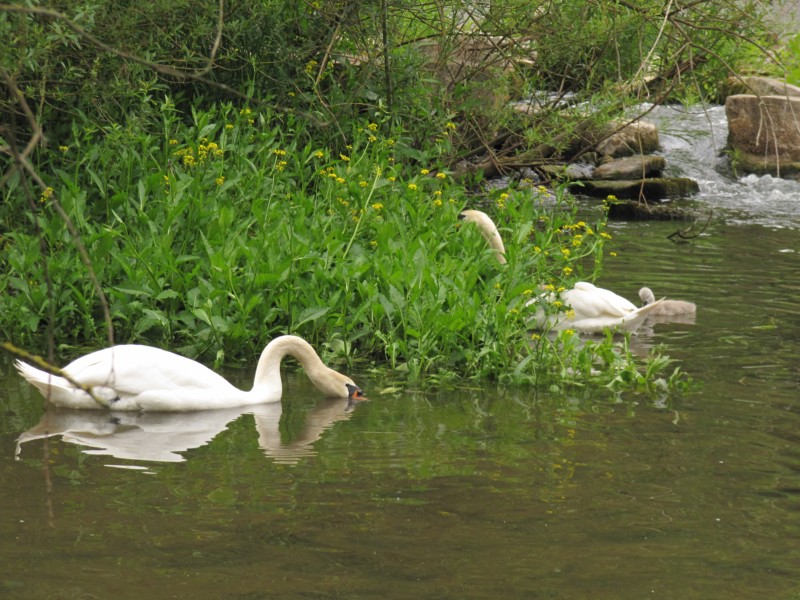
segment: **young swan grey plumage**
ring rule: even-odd
[[[679,300],[663,300],[650,314],[656,316],[672,316],[696,314],[696,305],[691,302]],[[649,287],[644,287],[639,290],[639,296],[645,306],[649,305],[655,301],[655,295]]]
[[[348,377],[326,366],[309,343],[297,336],[286,335],[273,339],[263,351],[257,364],[253,387],[250,391],[241,391],[215,372],[194,360],[157,348],[140,345],[123,345],[102,349],[77,359],[61,370],[66,377],[53,375],[21,361],[16,362],[17,370],[54,406],[82,409],[106,408],[122,411],[189,411],[228,408],[280,401],[282,394],[280,366],[282,360],[287,354],[298,360],[312,383],[326,396],[359,399],[364,398],[361,389]],[[72,382],[80,384],[84,389],[77,388]]]
[[[659,300],[638,309],[633,303],[609,290],[597,287],[587,282],[577,282],[572,289],[556,294],[552,293],[530,300],[526,305],[537,303],[543,298],[549,303],[560,301],[569,310],[555,312],[546,310],[540,304],[533,317],[534,324],[541,329],[572,329],[586,333],[600,333],[608,329],[633,332],[638,328],[649,314],[663,302]],[[501,237],[492,219],[483,212],[475,210],[464,210],[459,215],[459,219],[475,224],[502,264],[506,263],[504,255],[505,251]]]

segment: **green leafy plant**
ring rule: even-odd
[[[22,188],[12,184],[2,217],[12,232],[2,238],[10,270],[0,274],[0,325],[17,343],[39,348],[46,342],[39,329],[52,305],[57,338],[66,354],[69,346],[104,345],[106,332],[94,289],[85,276],[73,241],[59,215],[51,210],[51,195],[56,194],[82,237],[109,302],[117,341],[156,344],[218,364],[252,361],[267,341],[279,333],[295,333],[311,341],[332,361],[368,360],[385,364],[412,380],[475,377],[567,385],[615,379],[634,358],[611,339],[579,346],[566,333],[531,337],[529,301],[541,293],[540,285],[554,291],[597,270],[606,238],[604,217],[592,225],[579,220],[567,192],[526,186],[491,193],[484,208],[492,212],[507,239],[508,265],[499,265],[476,229],[458,226],[457,212],[472,203],[466,189],[451,176],[444,160],[457,125],[441,122],[430,152],[415,150],[402,129],[371,121],[356,123],[343,150],[305,142],[304,121],[294,115],[261,113],[227,104],[194,113],[190,124],[178,120],[169,99],[161,101],[159,122],[103,128],[78,121],[65,145],[40,157],[42,168],[51,173],[52,189],[37,200],[35,213],[10,209],[23,204]],[[47,263],[52,294],[42,279],[42,259]],[[40,234],[28,226],[32,218],[39,224]],[[39,234],[47,251],[40,257]]]

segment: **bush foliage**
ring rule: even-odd
[[[580,223],[567,194],[530,185],[476,196],[476,181],[454,180],[454,167],[477,152],[493,151],[525,122],[516,149],[548,143],[587,116],[577,103],[587,99],[604,119],[640,100],[713,96],[716,81],[746,61],[755,65],[765,33],[753,4],[714,0],[665,7],[648,2],[417,2],[248,0],[215,4],[190,0],[137,3],[53,1],[44,5],[31,2],[0,6],[0,72],[5,92],[0,98],[5,163],[0,211],[0,325],[16,342],[39,350],[52,335],[65,347],[108,344],[104,297],[116,340],[161,345],[218,363],[252,359],[267,339],[287,331],[306,337],[333,359],[373,358],[416,377],[468,375],[551,382],[594,378],[594,365],[607,385],[650,385],[667,361],[654,357],[641,375],[626,350],[608,340],[584,344],[568,333],[540,337],[527,331],[525,304],[544,284],[556,289],[580,277],[591,278],[602,257],[604,215],[591,224]],[[510,263],[498,265],[475,230],[456,228],[458,210],[479,202],[501,222]],[[535,116],[519,117],[507,101],[536,97],[548,93]]]

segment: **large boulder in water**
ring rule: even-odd
[[[726,98],[731,95],[744,94],[760,96],[796,96],[800,97],[800,87],[790,84],[783,80],[768,77],[758,76],[745,76],[741,77],[732,77],[727,79],[721,86],[722,97]]]
[[[666,162],[662,156],[650,155],[644,156],[639,155],[616,159],[605,163],[595,168],[592,174],[592,179],[611,180],[626,180],[660,176],[665,167]]]
[[[794,178],[800,177],[800,96],[739,94],[726,97],[725,106],[729,129],[728,144],[734,166],[744,172]]]
[[[645,121],[636,121],[627,125],[611,124],[604,134],[604,138],[596,145],[595,150],[599,155],[612,158],[617,158],[641,154],[649,154],[659,149],[659,140],[657,127],[653,124]]]

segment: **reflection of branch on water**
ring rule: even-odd
[[[678,230],[666,237],[672,241],[678,243],[684,240],[688,240],[697,237],[703,233],[707,228],[713,215],[713,210],[709,210],[707,219],[699,231],[694,231],[695,227],[697,224],[697,220],[693,221],[691,225],[687,228],[682,230]]]
[[[60,435],[64,441],[85,447],[84,453],[140,461],[167,462],[181,462],[186,459],[181,453],[207,444],[243,414],[253,414],[259,442],[266,455],[281,463],[294,464],[301,458],[316,453],[312,446],[333,423],[351,418],[353,406],[349,399],[327,399],[318,403],[309,411],[299,432],[290,442],[282,443],[279,429],[282,411],[281,402],[247,407],[186,413],[144,413],[89,411],[50,408],[35,426],[21,434],[18,439],[16,453],[18,460],[24,443]]]
[[[53,490],[52,479],[50,471],[50,455],[48,439],[46,437],[43,447],[43,470],[45,478],[45,494],[48,517],[48,526],[55,529],[55,518],[53,504]]]

